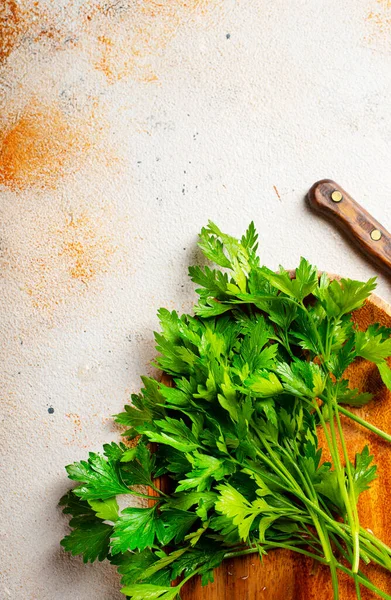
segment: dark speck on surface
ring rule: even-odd
[[[231,38],[231,34],[229,33],[227,33],[226,36],[227,39],[230,39]]]
[[[54,412],[54,408],[53,407],[49,407],[48,409],[48,413],[51,414],[55,413]]]

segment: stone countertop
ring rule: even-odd
[[[391,133],[391,3],[377,0],[275,2],[222,0],[96,2],[6,0],[0,11],[1,109],[0,165],[2,417],[0,439],[2,533],[0,537],[1,567],[0,597],[22,600],[120,600],[116,572],[103,564],[85,565],[61,551],[59,541],[68,528],[56,504],[69,485],[63,466],[120,437],[109,415],[117,413],[140,384],[140,375],[153,372],[149,364],[154,355],[153,329],[157,327],[156,310],[161,306],[189,312],[195,295],[187,276],[187,265],[197,262],[196,236],[209,217],[233,235],[240,235],[253,218],[259,231],[261,259],[271,267],[294,267],[302,254],[321,269],[355,278],[368,278],[377,270],[345,240],[338,230],[308,210],[303,198],[314,181],[326,177],[334,178],[390,230],[391,217],[390,137]],[[379,273],[379,294],[390,299],[390,280]]]

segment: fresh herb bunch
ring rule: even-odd
[[[122,577],[123,593],[132,600],[173,600],[179,598],[182,586],[192,577],[200,575],[204,586],[213,580],[213,571],[224,559],[252,553],[263,555],[276,547],[293,550],[329,566],[336,600],[338,596],[338,570],[352,575],[358,599],[363,585],[383,598],[391,598],[375,586],[361,571],[361,565],[373,562],[391,571],[391,549],[359,523],[357,499],[377,475],[367,446],[352,459],[348,456],[340,415],[348,416],[390,441],[390,437],[346,409],[344,405],[360,406],[371,400],[371,395],[350,389],[343,373],[358,355],[376,364],[386,386],[391,389],[391,372],[386,360],[391,354],[390,330],[374,324],[365,331],[357,330],[351,318],[351,312],[361,307],[376,286],[374,278],[365,283],[346,279],[330,281],[324,273],[319,279],[317,269],[302,258],[293,277],[282,268],[276,273],[261,265],[257,253],[257,235],[252,222],[240,241],[223,233],[212,222],[201,231],[199,244],[205,256],[221,268],[190,267],[190,277],[198,286],[199,302],[195,307],[195,317],[160,309],[161,333],[155,333],[159,355],[155,364],[171,377],[172,386],[152,378],[143,377],[144,388],[115,420],[126,427],[125,439],[136,439],[136,446],[112,443],[104,446],[103,454],[90,453],[88,460],[67,466],[68,475],[78,485],[61,500],[65,513],[72,515],[72,532],[61,541],[64,548],[74,554],[82,554],[85,562],[107,559],[117,566]],[[120,511],[116,499],[120,494],[144,498],[145,506],[130,506]],[[324,463],[316,432],[321,427],[333,461]],[[169,493],[156,488],[156,477],[166,476]],[[338,443],[342,446],[343,460],[339,456]]]

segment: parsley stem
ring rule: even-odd
[[[361,600],[361,594],[360,587],[360,583],[358,578],[357,573],[353,573],[353,577],[355,585],[357,600]]]
[[[330,570],[332,582],[334,598],[336,600],[339,598],[339,587],[336,569],[336,563],[330,542],[329,532],[320,521],[317,515],[313,511],[308,508],[310,514],[320,539],[326,560],[328,562]],[[289,458],[291,463],[294,467],[303,483],[303,485],[314,502],[319,505],[318,497],[315,491],[310,477],[309,477],[305,468],[302,473],[300,468],[296,465],[287,452],[287,458]]]
[[[341,493],[343,497],[353,540],[353,572],[357,574],[360,556],[359,531],[359,525],[358,516],[354,514],[348,493],[346,487],[343,474],[343,469],[339,455],[333,414],[336,413],[331,398],[326,398],[330,414],[330,427],[331,439],[322,413],[316,401],[313,404],[320,420],[334,462],[338,480]],[[339,429],[342,447],[345,447],[344,454],[346,462],[350,465],[343,436],[342,428]],[[357,512],[356,502],[353,503]],[[352,477],[351,484],[353,486]]]
[[[337,538],[334,534],[329,534],[334,544],[337,548],[343,558],[347,561],[351,563],[352,561],[352,556],[349,547],[345,550]],[[353,577],[355,585],[357,600],[361,600],[360,584],[358,580],[358,574],[361,575],[363,574],[360,570],[358,573],[359,574],[353,573]]]
[[[354,413],[351,412],[339,404],[339,411],[344,415],[355,421],[359,424],[365,427],[369,430],[385,440],[391,443],[391,435],[383,431],[360,417]]]
[[[391,570],[391,557],[390,559],[391,552],[391,548],[367,530],[360,526],[360,535],[366,540],[373,545],[374,545],[376,549],[380,551],[379,557],[383,559],[384,566],[390,570]]]
[[[224,559],[228,559],[247,555],[255,553],[259,553],[259,549],[257,548],[248,548],[250,549],[242,550],[238,551],[228,552],[224,555]]]
[[[302,493],[301,487],[297,486],[295,479],[293,487],[291,481],[286,482],[286,478],[281,473],[278,468],[265,454],[258,450],[257,453],[262,460],[287,484],[285,490],[293,494],[304,503],[307,507],[311,507],[317,514],[325,520],[338,535],[348,543],[350,538],[343,527],[344,524],[338,522],[326,513],[315,503]],[[246,464],[246,469],[262,475],[262,472],[260,473],[252,467]]]
[[[149,487],[159,494],[159,496],[164,496],[162,497],[168,498],[168,495],[163,492],[162,490],[157,487],[152,483],[150,481],[149,486]]]
[[[330,448],[335,466],[340,490],[344,503],[347,515],[348,523],[349,523],[353,540],[353,563],[352,568],[353,572],[357,573],[359,562],[359,544],[358,525],[354,515],[351,503],[345,481],[345,472],[340,459],[338,448],[336,431],[334,419],[335,411],[333,400],[329,397],[327,397],[327,403],[329,411],[330,421],[329,419],[332,445]]]
[[[371,533],[366,529],[362,527],[360,527],[360,533],[366,538],[374,543],[376,543],[379,547],[383,548],[385,552],[389,555],[391,555],[391,548],[383,542],[373,534]]]
[[[359,530],[360,526],[358,518],[356,501],[354,501],[354,512],[352,509],[348,493],[346,489],[345,482],[341,475],[343,472],[336,441],[336,437],[333,413],[335,412],[338,424],[341,442],[344,452],[345,459],[350,471],[350,465],[345,442],[340,422],[339,415],[337,416],[338,406],[336,411],[334,411],[330,399],[327,399],[330,413],[330,425],[331,439],[322,413],[316,401],[313,403],[319,418],[326,437],[327,442],[331,452],[337,473],[340,489],[343,496],[353,540],[353,573],[357,573],[359,565],[360,553]],[[353,484],[351,473],[349,482],[352,490]]]
[[[391,600],[391,596],[385,592],[381,590],[367,579],[357,574],[356,573],[357,582],[366,587],[370,590],[377,594],[382,598],[386,600]],[[341,564],[338,563],[338,568],[345,573],[351,576],[355,575],[350,570]]]
[[[352,569],[353,573],[357,573],[359,566],[360,555],[359,552],[359,533],[360,525],[357,508],[357,501],[355,491],[353,478],[351,470],[351,466],[346,445],[345,438],[342,429],[341,421],[339,415],[337,402],[334,399],[334,411],[341,443],[345,462],[345,467],[349,485],[349,493],[351,502],[352,512],[354,523],[354,532],[352,529],[354,548],[354,552]]]

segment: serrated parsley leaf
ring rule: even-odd
[[[364,491],[369,489],[371,482],[376,479],[377,465],[370,465],[373,461],[373,455],[370,455],[368,446],[365,446],[361,453],[357,453],[355,457],[355,464],[352,465],[354,486],[356,498]]]
[[[325,380],[320,368],[316,363],[296,360],[289,364],[282,362],[278,364],[275,370],[283,383],[284,390],[299,396],[310,397],[316,397],[324,390]]]
[[[212,456],[195,452],[187,457],[191,463],[193,467],[192,471],[187,474],[186,479],[180,480],[179,485],[176,489],[176,492],[185,491],[196,488],[195,489],[200,492],[209,489],[214,481],[219,481],[227,475],[232,473],[235,469],[233,464]]]
[[[186,511],[193,506],[199,504],[201,500],[208,508],[213,506],[218,496],[215,492],[196,492],[192,492],[176,493],[167,500],[167,505],[169,508],[173,508]],[[163,504],[162,511],[166,510]]]
[[[189,267],[189,275],[192,281],[198,285],[201,285],[203,289],[196,290],[201,297],[213,297],[221,299],[227,296],[228,277],[227,274],[216,270],[211,270],[208,266],[202,267],[195,266],[193,267]]]
[[[214,298],[209,298],[206,300],[202,300],[194,307],[194,311],[197,316],[204,318],[208,318],[221,315],[233,309],[233,304],[228,304],[212,299]]]
[[[155,465],[155,457],[147,446],[140,441],[135,449],[130,449],[126,454],[125,452],[121,460],[121,473],[123,481],[129,486],[136,485],[153,486],[152,478],[153,479],[152,473]]]
[[[131,507],[123,510],[115,524],[111,541],[111,551],[113,555],[130,550],[137,550],[141,551],[153,545],[156,534],[160,540],[164,535],[164,527],[157,513],[157,506],[149,508],[143,508]]]
[[[382,363],[383,361],[391,356],[391,338],[385,339],[384,341],[382,334],[373,335],[370,329],[366,331],[356,331],[355,337],[356,349],[357,355],[374,363]]]
[[[252,392],[258,397],[265,398],[271,397],[281,393],[283,391],[283,387],[277,376],[272,372],[260,371],[250,376],[244,383],[245,387]]]
[[[174,562],[172,566],[172,575],[174,579],[181,576],[185,577],[201,568],[201,573],[208,570],[212,570],[220,565],[224,558],[227,549],[221,547],[217,544],[210,542],[206,547],[190,549]]]
[[[337,473],[333,470],[328,470],[323,472],[322,476],[321,481],[314,484],[314,487],[318,493],[327,498],[338,508],[342,515],[344,511],[344,503],[339,486]]]
[[[376,286],[376,278],[369,279],[367,283],[343,278],[339,281],[335,280],[329,282],[325,280],[324,285],[318,287],[314,292],[319,299],[326,313],[330,317],[339,318],[348,313],[350,313],[362,306],[364,302],[370,295]]]
[[[62,547],[73,555],[83,554],[83,562],[94,562],[97,558],[101,561],[108,556],[110,537],[113,529],[111,525],[103,523],[90,505],[70,492],[60,500],[60,504],[63,508],[64,514],[70,514],[74,517],[70,520],[70,526],[73,530],[61,542]]]
[[[135,585],[126,586],[120,591],[132,600],[175,600],[178,596],[180,589],[179,587],[168,587],[149,584],[133,584]]]
[[[94,511],[99,519],[115,522],[117,520],[119,507],[117,501],[115,497],[102,500],[89,500],[88,502],[91,507]]]
[[[144,426],[136,428],[138,432],[143,434],[148,437],[150,441],[168,445],[182,452],[190,452],[200,447],[200,445],[194,436],[192,432],[186,425],[182,419],[178,420],[168,417],[164,420],[159,420],[154,423],[155,427]],[[160,427],[161,433],[157,431],[156,427]]]
[[[391,370],[387,362],[385,361],[377,364],[380,375],[383,382],[390,391],[391,389]]]
[[[93,562],[98,558],[100,562],[105,559],[109,552],[110,536],[112,532],[112,526],[103,523],[102,521],[97,520],[94,522],[79,522],[78,526],[68,535],[61,540],[61,544],[65,550],[69,552],[73,555],[83,554],[83,562]]]
[[[120,443],[119,445],[113,442],[111,444],[103,444],[104,454],[108,459],[111,463],[115,463],[123,457],[124,453],[127,449],[124,443]]]
[[[281,267],[279,272],[275,273],[267,269],[264,269],[264,275],[272,285],[285,294],[300,302],[315,290],[318,280],[317,271],[316,267],[310,265],[306,259],[301,258],[300,264],[295,273],[295,277],[290,277],[289,273]]]
[[[147,582],[149,581],[157,585],[163,585],[162,582],[157,583],[158,577],[162,578],[162,572],[169,572],[168,568],[172,563],[183,555],[188,549],[186,546],[185,548],[181,548],[169,554],[164,554],[164,552],[160,552],[161,557],[153,564],[148,567],[144,572],[143,581]],[[163,541],[161,542],[164,544],[167,542]]]
[[[220,495],[215,505],[216,511],[232,519],[233,524],[238,527],[239,535],[243,541],[247,541],[253,521],[259,514],[270,508],[263,498],[259,498],[251,503],[238,491],[228,484],[216,486]]]
[[[362,406],[368,403],[373,397],[371,393],[367,392],[361,392],[357,389],[351,389],[348,387],[349,383],[347,380],[341,379],[336,387],[336,399],[339,404],[347,404],[353,406]]]
[[[110,498],[119,494],[126,494],[130,493],[129,488],[122,482],[118,469],[112,463],[99,454],[90,452],[88,462],[84,461],[66,466],[69,478],[80,483],[74,490],[74,494],[85,500],[102,500]]]
[[[198,515],[196,513],[175,509],[168,509],[163,512],[161,517],[164,527],[164,532],[161,538],[161,543],[164,545],[169,544],[173,539],[177,544],[183,540],[190,529],[198,519]]]
[[[117,566],[118,572],[122,575],[121,582],[122,585],[129,585],[141,581],[145,579],[145,571],[152,565],[159,561],[159,557],[148,548],[140,552],[128,552],[116,554],[115,556],[110,557],[110,561]]]

